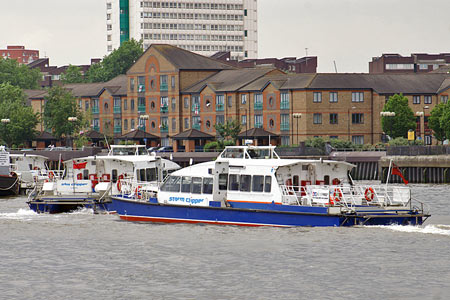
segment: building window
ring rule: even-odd
[[[174,89],[175,89],[175,77],[173,76],[171,76],[171,88]]]
[[[290,128],[290,118],[289,120],[290,115],[288,114],[281,114],[280,117],[280,130],[289,130]]]
[[[440,96],[441,102],[442,103],[446,104],[448,101],[448,95],[442,95]]]
[[[127,99],[124,99],[123,102],[123,106],[124,110],[127,110],[128,108],[128,104]]]
[[[128,121],[126,118],[124,121],[124,130],[128,130]]]
[[[255,115],[254,118],[255,122],[254,127],[257,128],[262,128],[263,126],[263,115]]]
[[[352,113],[352,124],[363,124],[364,122],[364,114],[362,113]]]
[[[189,108],[189,99],[190,98],[186,97],[184,99],[184,108]]]
[[[330,124],[338,124],[338,114],[336,113],[330,113]]]
[[[184,118],[184,128],[185,130],[189,129],[189,118]]]
[[[227,99],[227,103],[228,107],[232,107],[232,96],[228,96]]]
[[[173,112],[175,112],[176,108],[176,99],[174,98],[172,98],[171,103],[171,107]]]
[[[242,125],[246,125],[247,123],[247,116],[246,115],[242,115],[241,118],[241,123]]]
[[[320,92],[314,92],[313,95],[313,101],[314,103],[318,103],[322,102],[322,93]]]
[[[362,92],[352,92],[352,102],[363,102],[364,100],[364,93]]]
[[[160,91],[168,91],[168,75],[160,75]]]
[[[130,125],[130,129],[135,129],[135,119],[131,119]]]
[[[424,104],[432,104],[432,96],[430,95],[426,95],[428,96],[424,96]]]
[[[432,136],[430,135],[425,135],[425,145],[431,145],[432,143]]]
[[[322,114],[320,113],[314,113],[313,116],[313,124],[322,124]]]
[[[288,136],[281,136],[281,145],[285,146],[289,146],[290,144],[290,137]]]
[[[414,95],[416,96],[413,96],[413,104],[420,104],[421,100],[420,98],[422,97],[418,95]]]
[[[285,92],[282,92],[280,95],[280,109],[288,109],[290,108],[290,104],[289,93]]]
[[[223,115],[216,115],[216,124],[223,124],[225,123],[225,119]]]
[[[130,110],[133,111],[135,110],[135,103],[134,99],[131,99],[130,104]]]
[[[174,118],[172,118],[172,131],[175,131],[176,129],[176,119]]]
[[[225,96],[223,95],[216,95],[216,111],[224,111],[224,104]]]
[[[355,135],[357,136],[352,136],[352,143],[362,145],[364,144],[364,136],[362,135]]]
[[[263,108],[263,95],[261,94],[254,94],[254,109],[257,110],[262,110]]]
[[[242,94],[241,97],[241,104],[246,104],[247,102],[247,94]]]
[[[85,109],[86,111],[89,110],[89,101],[85,101]]]
[[[138,76],[138,92],[145,92],[145,76]],[[133,91],[134,89],[134,84],[133,86]]]
[[[338,93],[336,92],[330,92],[330,96],[329,101],[330,103],[334,103],[338,102]]]

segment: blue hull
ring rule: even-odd
[[[275,226],[280,227],[303,226],[350,226],[363,224],[368,225],[413,224],[422,224],[422,215],[379,215],[369,218],[365,215],[357,216],[358,215],[328,214],[327,207],[293,206],[285,206],[272,204],[266,205],[266,209],[218,207],[213,206],[207,207],[172,205],[147,202],[141,202],[119,197],[113,197],[112,201],[121,219],[131,221],[138,221],[174,223],[199,223],[223,225],[258,226]]]
[[[87,198],[48,198],[36,200],[29,201],[27,203],[32,210],[38,213],[47,213],[51,214],[71,212],[84,207],[87,208],[95,208],[95,198],[85,197]]]

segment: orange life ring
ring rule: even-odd
[[[339,188],[335,188],[333,193],[334,194],[330,195],[330,204],[334,204],[335,201],[337,203],[341,201],[343,196],[342,192]]]
[[[373,188],[371,187],[367,188],[366,187],[365,193],[364,193],[366,201],[371,202],[373,200],[375,193]]]
[[[119,192],[121,192],[121,188],[122,184],[121,185],[121,181],[120,178],[117,182],[117,188]]]
[[[54,173],[55,172],[51,171],[49,173],[49,179],[53,179],[54,177]]]
[[[140,192],[141,186],[139,186],[135,188],[135,196],[139,199],[143,198],[142,197],[141,193]]]
[[[340,180],[338,178],[334,178],[332,181],[332,184],[335,185],[339,185],[340,184]]]

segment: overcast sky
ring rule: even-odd
[[[303,57],[307,53],[318,57],[318,72],[334,72],[335,60],[338,72],[368,72],[368,63],[372,57],[387,53],[399,53],[403,55],[414,53],[439,53],[450,52],[450,0],[263,0],[258,0],[258,21],[259,57],[279,57],[292,56]],[[106,0],[14,0],[3,6],[0,12],[0,48],[4,49],[8,45],[23,45],[27,48],[39,50],[41,57],[49,56],[51,65],[80,64],[90,64],[90,58],[103,57],[106,53]]]

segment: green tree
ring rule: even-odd
[[[449,109],[449,106],[443,103],[440,103],[434,107],[429,118],[428,119],[428,126],[432,129],[437,140],[443,142],[446,138],[445,130],[443,126],[441,126],[441,121],[442,117],[445,112],[446,109]]]
[[[226,123],[222,124],[220,123],[215,125],[215,128],[218,135],[224,140],[228,140],[232,139],[232,140],[235,144],[237,137],[241,130],[241,124],[236,120],[228,121],[227,119]]]
[[[85,82],[85,80],[80,68],[80,67],[72,65],[69,65],[65,72],[61,74],[61,79],[64,84],[77,83],[81,83]]]
[[[383,116],[381,119],[383,131],[387,133],[390,137],[394,138],[399,137],[406,137],[409,129],[415,130],[416,126],[416,119],[414,113],[411,109],[408,104],[408,98],[403,96],[402,94],[396,94],[390,97],[388,101],[383,108],[383,112],[395,112],[395,117],[387,117]]]
[[[39,88],[39,82],[41,78],[41,72],[37,69],[31,69],[25,65],[20,65],[16,60],[8,59],[0,59],[0,84],[9,82],[12,85],[17,86],[23,89],[35,89]]]
[[[133,39],[132,40],[124,42],[119,48],[114,50],[107,56],[105,56],[101,62],[90,67],[86,75],[89,82],[104,82],[110,80],[118,75],[125,74],[128,70],[137,60],[143,53],[143,48],[142,41],[137,41]]]
[[[440,118],[440,124],[443,131],[445,137],[450,138],[450,102],[447,102],[447,104],[445,104],[442,115]]]
[[[54,87],[48,90],[48,96],[45,97],[46,103],[44,109],[43,120],[44,118],[44,124],[46,128],[51,128],[54,135],[59,139],[63,134],[67,137],[83,127],[84,121],[83,115],[79,109],[74,96],[68,91],[60,87]],[[76,117],[77,121],[69,121],[69,117]]]
[[[37,113],[34,113],[32,108],[30,106],[26,106],[25,97],[22,90],[18,86],[13,86],[9,83],[2,83],[0,86],[0,119],[9,119],[9,122],[0,124],[0,139],[9,146],[13,144],[20,144],[32,140],[36,134],[35,128],[39,121],[39,117]]]

